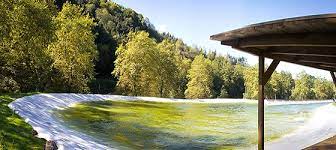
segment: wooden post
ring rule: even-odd
[[[269,80],[272,74],[273,73],[280,62],[279,60],[273,60],[271,64],[267,69],[265,73],[264,63],[265,59],[265,58],[262,54],[260,57],[259,55],[259,83],[258,104],[258,150],[264,150],[264,87]]]
[[[264,150],[264,84],[262,83],[266,82],[264,80],[264,60],[265,60],[264,56],[259,56],[259,85],[258,102],[258,150]]]
[[[336,85],[336,80],[335,73],[331,71],[330,71],[335,87]]]

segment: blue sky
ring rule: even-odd
[[[189,45],[196,45],[208,49],[215,50],[220,54],[229,54],[235,56],[243,56],[247,58],[249,64],[253,65],[257,63],[257,58],[255,56],[234,50],[229,47],[220,45],[220,43],[209,39],[210,35],[242,27],[251,24],[278,19],[308,15],[331,13],[336,13],[336,0],[281,0],[277,1],[273,0],[216,0],[113,0],[117,3],[134,10],[142,14],[150,20],[159,31],[169,32],[177,37],[182,39]],[[331,80],[329,72],[321,70],[295,65],[289,63],[281,62],[277,69],[290,71],[294,76],[300,72],[305,71],[310,74],[323,77]],[[266,62],[270,63],[270,59]]]

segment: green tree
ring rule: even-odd
[[[150,96],[155,94],[152,89],[152,85],[155,80],[157,68],[158,60],[157,62],[159,52],[156,48],[156,44],[154,40],[150,38],[148,33],[142,31],[140,32],[133,32],[129,33],[129,40],[126,45],[120,45],[116,52],[117,58],[115,62],[115,68],[113,74],[119,78],[117,85],[124,94],[137,96],[140,95],[145,95]]]
[[[176,62],[178,68],[178,72],[177,89],[176,87],[174,97],[183,98],[185,98],[185,92],[187,88],[188,79],[187,74],[188,76],[188,72],[191,66],[191,60],[186,58],[183,58],[183,56],[179,55],[174,56],[177,57]]]
[[[270,82],[270,83],[272,86],[274,92],[272,98],[275,99],[289,99],[291,95],[292,90],[294,87],[294,79],[293,79],[291,74],[288,72],[281,71],[280,73],[276,72],[273,73],[272,78]]]
[[[9,27],[10,29],[9,20],[9,16],[12,10],[9,8],[13,7],[13,3],[9,0],[4,0],[0,2],[0,49],[0,75],[0,93],[3,92],[9,92],[17,90],[19,88],[17,87],[16,86],[17,89],[11,89],[11,87],[15,87],[16,84],[15,80],[13,80],[13,79],[8,72],[10,72],[11,69],[8,67],[6,67],[6,60],[5,54],[9,52],[9,50],[7,48],[5,41],[7,42],[7,40],[9,37],[9,31],[10,33]],[[15,83],[15,85],[11,84],[11,83]]]
[[[92,19],[88,16],[82,15],[82,10],[79,6],[67,3],[63,5],[62,11],[58,13],[57,17],[54,20],[57,28],[56,33],[56,38],[54,42],[49,45],[49,49],[50,55],[53,60],[52,66],[54,70],[58,75],[53,77],[52,79],[55,84],[58,84],[59,90],[64,90],[68,92],[79,92],[88,91],[88,83],[93,77],[94,73],[93,62],[96,57],[96,47],[94,41],[94,36],[91,30],[94,24]]]
[[[239,63],[235,65],[232,71],[233,73],[231,75],[230,81],[231,81],[228,87],[227,88],[228,93],[230,97],[235,98],[243,98],[243,94],[245,90],[244,81],[245,83],[244,76],[244,71],[246,67]]]
[[[331,82],[325,79],[321,78],[318,78],[314,80],[314,83],[313,90],[315,94],[316,99],[332,99],[335,93],[334,89],[332,88],[334,88],[334,84]]]
[[[291,98],[297,100],[301,100],[314,99],[315,97],[313,89],[314,81],[314,77],[304,72],[302,72],[298,75],[298,79],[296,80],[295,81],[295,86],[292,92]]]
[[[233,72],[234,68],[226,57],[225,57],[219,56],[221,57],[215,57],[213,61],[212,60],[213,76],[213,85],[214,97],[219,97],[224,98],[229,97],[228,90],[230,88],[232,80],[231,79]]]
[[[179,69],[178,66],[177,61],[179,61],[177,57],[174,56],[178,55],[174,44],[168,40],[164,40],[156,46],[159,51],[159,54],[157,60],[158,60],[158,64],[156,67],[156,71],[157,75],[153,77],[158,79],[158,83],[157,81],[158,85],[157,85],[160,98],[161,97],[174,97],[176,93],[175,94],[175,89],[178,88],[177,84],[178,86],[179,72],[178,74]]]
[[[175,92],[174,97],[183,98],[185,98],[185,91],[187,88],[188,79],[187,74],[188,76],[188,70],[190,69],[191,61],[191,60],[187,58],[184,54],[186,54],[190,47],[189,47],[180,40],[176,40],[174,41],[175,49],[175,63],[178,68],[178,74],[177,87],[175,90]]]
[[[188,75],[189,81],[187,85],[187,90],[185,91],[187,99],[188,98],[209,98],[213,96],[213,74],[212,65],[210,60],[205,58],[204,57],[203,55],[200,55],[196,56],[191,65],[191,69],[188,71]]]
[[[182,58],[173,41],[168,40],[164,40],[158,44],[154,40],[150,38],[148,33],[141,31],[139,32],[129,33],[129,40],[127,44],[119,47],[117,51],[117,59],[115,62],[116,69],[112,73],[119,78],[118,86],[124,94],[149,96],[170,97],[180,97],[181,83],[185,75],[184,75],[188,67],[189,63]]]
[[[244,72],[244,76],[245,84],[244,82],[245,87],[244,98],[255,99],[259,98],[258,97],[258,69],[255,67],[247,67],[245,71]]]
[[[29,0],[23,0],[17,1],[5,0],[0,2],[1,26],[0,45],[0,70],[2,74],[2,78],[5,80],[12,81],[9,83],[17,83],[21,90],[25,92],[30,91],[44,90],[49,80],[50,66],[51,61],[47,54],[46,48],[51,41],[53,32],[52,23],[52,13],[47,3],[43,1]]]
[[[258,79],[259,73],[258,75],[258,70],[257,66],[253,66],[255,67],[247,67],[244,73],[245,89],[244,98],[254,99],[258,99]],[[275,94],[275,90],[272,84],[271,84],[274,79],[274,77],[269,78],[269,82],[267,82],[264,88],[265,92],[265,98],[268,99],[273,99]],[[272,76],[277,73],[275,71]],[[266,66],[265,68],[267,68]]]
[[[245,89],[244,86],[244,75],[243,71],[245,68],[242,64],[238,63],[233,63],[233,61],[231,61],[233,57],[232,57],[228,55],[228,56],[225,57],[221,56],[216,57],[213,61],[214,73],[214,92],[217,98],[218,97],[224,98],[226,97],[237,98],[241,98],[243,97],[243,93]]]
[[[114,62],[116,58],[115,53],[119,45],[128,41],[128,32],[144,31],[148,32],[150,37],[152,37],[159,41],[163,40],[162,39],[161,35],[156,31],[151,23],[145,18],[140,14],[136,13],[134,10],[121,6],[114,2],[106,0],[88,0],[83,2],[76,2],[83,5],[84,11],[86,13],[93,17],[97,25],[94,30],[97,35],[95,42],[97,46],[98,52],[98,58],[95,63],[96,77],[99,78],[112,78],[111,73],[114,68]]]

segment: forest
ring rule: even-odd
[[[72,0],[68,1],[60,0],[1,0],[0,6],[0,93],[39,92],[50,92],[107,93],[127,95],[181,98],[240,98],[257,99],[258,89],[258,78],[257,66],[248,65],[245,58],[238,58],[227,55],[223,56],[217,55],[216,51],[187,45],[182,40],[168,33],[159,33],[147,18],[129,8],[124,7],[114,2],[105,0]],[[315,77],[303,72],[294,78],[290,72],[276,71],[266,85],[265,90],[266,99],[291,99],[295,100],[318,99],[330,99],[335,97],[335,88],[332,82],[320,77]]]

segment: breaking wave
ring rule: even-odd
[[[319,142],[330,137],[334,136],[336,133],[336,108],[334,104],[327,104],[315,109],[313,112],[312,116],[305,124],[289,134],[285,135],[279,139],[268,143],[266,143],[265,148],[274,150],[281,149],[302,149],[309,146]]]

